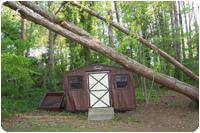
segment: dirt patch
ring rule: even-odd
[[[194,106],[190,99],[178,94],[174,95],[174,91],[172,95],[166,95],[160,98],[160,100],[156,102],[152,102],[152,100],[149,104],[143,103],[139,104],[136,111],[127,112],[123,113],[115,113],[115,119],[110,121],[99,121],[101,122],[89,121],[87,119],[87,113],[68,113],[64,112],[60,113],[41,111],[35,110],[37,111],[21,114],[16,114],[12,117],[1,122],[3,127],[6,131],[193,131],[198,128],[199,116],[198,109]]]

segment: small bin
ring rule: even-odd
[[[42,109],[50,111],[63,111],[64,107],[63,99],[64,97],[64,93],[62,92],[49,92],[45,94],[39,105],[39,109]]]

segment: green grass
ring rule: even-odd
[[[6,131],[13,132],[11,131],[18,132],[74,132],[79,131],[81,130],[77,127],[70,125],[64,125],[64,123],[61,125],[59,125],[49,126],[41,124],[39,125],[31,125],[30,127],[26,128],[25,128],[21,126],[16,127],[7,129],[3,129]]]
[[[8,131],[13,132],[11,131],[20,132],[58,132],[71,132],[80,131],[80,129],[78,126],[74,126],[74,123],[68,123],[57,121],[59,120],[54,121],[50,120],[53,118],[54,119],[55,117],[55,120],[57,116],[61,116],[66,117],[69,119],[71,118],[75,119],[76,118],[80,120],[86,120],[87,116],[86,113],[77,113],[59,112],[51,112],[38,110],[34,110],[33,112],[32,110],[32,115],[29,116],[33,118],[28,118],[24,120],[12,119],[15,121],[15,125],[11,124],[7,125],[2,125],[2,126],[5,131]],[[49,115],[49,117],[50,119],[42,118],[38,119],[37,117],[33,117],[40,115],[41,118],[43,114],[45,115]],[[8,117],[7,119],[9,119]],[[5,127],[7,128],[4,128]]]
[[[88,118],[87,113],[86,111],[85,113],[77,112],[73,113],[69,112],[62,112],[61,115],[67,116],[71,116],[75,117],[80,120],[87,120],[87,116]]]

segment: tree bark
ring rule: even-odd
[[[178,15],[176,3],[174,0],[173,4],[174,14],[174,18],[175,32],[176,34],[174,39],[175,41],[176,55],[177,61],[179,61],[179,63],[181,59],[180,52],[181,54],[180,42],[178,38],[180,37],[179,27],[178,16]]]
[[[197,80],[198,82],[199,78],[199,77],[186,67],[180,63],[178,61],[168,54],[160,49],[156,46],[152,44],[148,43],[149,42],[145,39],[141,37],[140,36],[138,40],[145,46],[155,51],[161,56],[171,63],[172,64],[177,67],[181,70],[188,76],[193,79]],[[91,15],[92,15],[98,18],[107,23],[108,23],[106,18],[99,15],[90,9],[85,7],[83,7],[79,4],[76,2],[70,2],[70,4],[71,4],[79,8],[80,8],[85,11]],[[120,31],[128,35],[133,35],[133,33],[130,33],[129,30],[122,26],[120,24],[113,21],[110,21],[109,24],[113,26],[119,30]]]
[[[195,13],[194,4],[192,1],[193,8],[192,11],[194,15],[194,29],[195,27],[194,31],[195,29],[195,34],[197,37],[197,42],[199,42],[199,27],[197,19],[197,15],[196,17],[197,14]],[[197,57],[197,63],[196,61],[197,65],[199,61],[199,43],[196,43],[197,55],[196,59]],[[198,13],[200,12],[198,11],[197,11]]]
[[[21,18],[21,32],[20,36],[21,40],[26,40],[26,20],[23,18]]]
[[[28,35],[29,40],[31,40],[33,32],[33,27],[34,29],[33,24],[34,23],[30,23],[30,26],[28,34],[29,36]],[[30,48],[29,46],[26,50],[25,56],[28,57],[30,54]]]
[[[27,31],[26,33],[27,28],[26,25],[26,20],[22,17],[21,16],[21,21],[20,30],[21,34],[20,32],[20,39],[22,40],[26,40],[27,36],[26,38]],[[27,54],[26,50],[22,53],[22,55],[27,56],[27,55],[26,52]]]
[[[47,73],[46,77],[47,81],[47,86],[46,84],[47,89],[56,89],[52,86],[54,86],[53,80],[54,76],[54,47],[55,43],[56,35],[53,31],[49,30],[48,37],[48,56],[47,69]],[[50,10],[52,3],[52,1],[48,1],[48,7]]]
[[[41,7],[40,8],[36,8],[38,7],[34,2],[26,1],[20,1],[20,3],[31,9],[36,12],[40,14],[51,21],[52,21],[57,24],[62,24],[63,27],[68,29],[81,36],[92,37],[87,32],[83,30],[78,27],[77,27],[72,23],[65,21],[64,21],[60,19],[55,15],[52,13],[46,14],[48,13],[45,13],[49,11],[47,10],[46,9]]]
[[[189,37],[190,39],[188,43],[187,42],[189,49],[189,57],[192,58],[193,58],[193,50],[191,49],[193,49],[190,42],[191,42],[192,36],[192,22],[191,24],[192,19],[192,15],[193,15],[191,11],[190,11],[188,15],[189,23],[188,27],[189,25]],[[189,0],[188,3],[189,5]]]
[[[179,37],[180,39],[180,32],[179,27],[178,14],[177,10],[176,1],[174,1],[172,2],[173,12],[174,13],[173,16],[174,20],[172,24],[172,26],[173,24],[175,29],[171,29],[174,31],[173,39],[174,41],[173,40],[174,44],[176,53],[176,56],[175,57],[178,62],[181,62],[181,53],[180,42]],[[178,67],[176,67],[175,70],[175,74],[174,76],[179,79],[181,75],[180,75],[181,73]]]
[[[146,78],[153,80],[158,83],[169,88],[170,89],[180,93],[198,102],[199,97],[198,96],[198,89],[190,85],[180,81],[172,77],[156,72],[155,72],[151,69],[137,62],[122,54],[117,52],[111,48],[103,44],[98,40],[94,38],[90,38],[83,36],[78,35],[66,29],[60,25],[54,23],[56,22],[52,21],[51,21],[38,14],[31,11],[27,8],[15,2],[11,1],[8,1],[3,3],[6,6],[14,10],[16,10],[21,14],[23,14],[26,18],[51,30],[67,38],[77,42],[81,45],[91,49],[105,56],[122,65],[129,70],[137,73]]]
[[[181,3],[182,2],[178,1],[178,5],[179,15],[179,20],[181,31],[181,37],[182,49],[183,61],[186,57],[185,52],[185,45],[183,35],[184,37],[183,27],[184,29],[182,20],[181,7]]]
[[[56,35],[53,31],[49,30],[49,32],[48,39],[49,37],[48,46],[48,55],[47,70],[47,77],[46,77],[48,82],[47,83],[47,87],[48,89],[52,89],[53,85],[54,87],[52,80],[53,82],[54,68],[54,47],[56,36]]]
[[[114,3],[115,13],[116,15],[117,21],[120,25],[120,23],[119,13],[117,3],[115,0]]]
[[[112,27],[109,23],[108,25],[108,33],[109,41],[109,45],[110,47],[114,47],[113,40],[113,32]],[[109,9],[108,14],[110,17],[110,21],[113,21],[113,13],[112,6],[112,2],[111,0],[110,11]]]
[[[191,39],[190,32],[188,25],[187,15],[188,14],[184,13],[185,22],[185,26],[187,39],[187,43],[186,43],[189,49],[188,52],[189,50],[189,58],[192,58],[192,54],[191,47],[189,43],[190,39]],[[185,1],[183,1],[183,7],[186,8]],[[190,19],[189,21],[189,26],[190,24]]]

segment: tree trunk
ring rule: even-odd
[[[193,79],[197,80],[198,82],[199,78],[197,75],[196,75],[190,70],[186,67],[180,63],[175,59],[168,54],[157,47],[155,45],[148,43],[148,41],[141,37],[139,37],[139,41],[145,46],[153,50],[172,64],[177,67],[181,70],[188,76]],[[99,15],[90,9],[85,7],[83,7],[76,2],[70,2],[70,4],[71,4],[79,8],[80,8],[85,11],[91,15],[92,15],[98,18],[107,23],[107,19],[106,18]],[[120,24],[113,21],[110,21],[110,25],[114,26],[116,28],[120,31],[128,35],[133,35],[133,33],[130,33],[129,30],[122,26]],[[28,5],[27,3],[26,5]]]
[[[108,25],[108,33],[109,41],[109,45],[110,47],[114,47],[113,40],[113,32],[112,27],[109,23]],[[110,17],[110,21],[113,21],[113,13],[112,6],[112,2],[111,0],[110,11],[109,9],[108,14]]]
[[[82,45],[95,51],[105,56],[122,65],[129,70],[137,73],[146,78],[153,80],[158,83],[169,88],[170,89],[183,94],[198,102],[198,89],[190,85],[180,81],[172,77],[156,72],[149,68],[137,62],[122,54],[117,52],[111,48],[103,44],[98,40],[94,38],[90,38],[83,36],[78,35],[64,28],[60,25],[57,24],[53,21],[51,21],[47,19],[42,16],[31,11],[27,8],[16,3],[17,2],[10,1],[9,1],[2,3],[6,6],[14,10],[16,10],[21,14],[23,14],[26,18],[51,30],[67,38],[77,42],[81,45]]]
[[[28,32],[29,37],[28,35],[29,40],[31,40],[33,31],[33,23],[30,23],[29,34]],[[29,46],[26,50],[25,56],[28,57],[30,53],[30,48]]]
[[[189,42],[191,38],[190,34],[189,31],[190,33],[188,26],[187,14],[185,12],[184,14],[185,22],[185,26],[187,39],[187,43],[186,43],[189,49],[188,52],[189,50],[189,58],[192,58],[192,52],[191,54],[192,50],[191,52],[191,47],[189,43]],[[185,3],[185,1],[183,1],[183,7],[186,8]],[[189,21],[190,21],[190,20],[189,19]]]
[[[191,44],[192,34],[192,22],[191,24],[192,16],[192,12],[190,11],[188,15],[189,23],[188,27],[189,25],[189,39],[190,39],[188,43],[189,51],[189,57],[192,58],[193,58],[193,49],[191,45],[193,44]],[[188,1],[188,3],[189,3],[189,2]]]
[[[26,33],[27,35],[26,30],[27,30],[26,25],[26,20],[25,19],[21,17],[21,20],[20,33],[21,31],[20,36],[21,41],[22,40],[26,40]],[[25,56],[26,56],[26,52],[25,50],[22,54]]]
[[[180,44],[181,46],[180,42],[179,37],[180,39],[180,32],[179,27],[178,14],[177,10],[176,1],[172,2],[173,3],[173,7],[172,5],[174,12],[174,23],[171,23],[175,25],[175,27],[174,27],[175,29],[172,29],[175,31],[174,38],[174,40],[173,38],[175,44],[173,45],[175,45],[176,55],[176,60],[180,62],[181,62],[181,49]],[[179,79],[181,75],[179,74],[181,74],[179,69],[177,66],[175,69],[175,77]]]
[[[21,18],[21,32],[20,36],[21,40],[26,40],[26,20],[23,18]]]
[[[178,5],[179,15],[179,20],[180,26],[181,30],[180,28],[181,32],[181,36],[182,50],[183,59],[184,61],[186,57],[185,52],[185,48],[184,37],[183,39],[184,36],[183,27],[184,29],[182,20],[181,7],[181,3],[182,2],[178,1]]]
[[[54,67],[54,47],[56,36],[56,35],[53,31],[49,30],[48,40],[49,38],[48,45],[48,55],[47,70],[47,78],[46,76],[47,80],[47,89],[54,89],[53,86],[54,86],[53,83]]]
[[[198,9],[196,14],[195,12],[194,5],[193,4],[194,4],[192,1],[193,8],[192,10],[194,15],[194,29],[195,27],[194,31],[195,29],[195,34],[197,37],[198,41],[196,42],[199,42],[199,27],[197,19],[197,15],[196,17],[197,13],[199,13]],[[197,63],[196,61],[197,65],[199,61],[199,43],[196,43],[197,55],[196,60],[197,58]]]
[[[118,9],[117,3],[118,2],[114,1],[114,5],[116,17],[118,23],[120,24],[119,12]]]
[[[46,74],[47,78],[46,76],[47,82],[47,89],[55,89],[54,86],[54,82],[53,84],[54,78],[54,47],[56,36],[56,35],[53,31],[49,30],[48,37],[48,55],[47,70],[47,76]],[[48,1],[48,7],[50,10],[52,3],[52,1]]]

